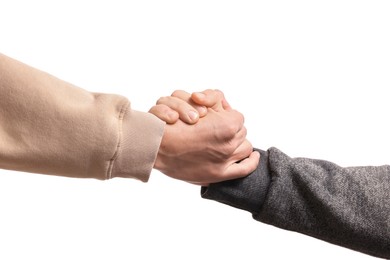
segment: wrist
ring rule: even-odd
[[[246,177],[223,182],[211,184],[207,187],[203,187],[201,191],[201,196],[206,199],[215,200],[228,205],[251,212],[253,214],[257,214],[260,210],[266,198],[271,181],[271,177],[268,166],[268,152],[255,149],[261,153],[259,164],[256,170]]]

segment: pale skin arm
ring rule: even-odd
[[[243,126],[243,116],[230,108],[219,112],[207,112],[208,116],[193,126],[180,121],[171,125],[167,125],[152,114],[133,110],[125,97],[110,94],[94,93],[87,91],[4,55],[0,54],[0,168],[4,169],[72,177],[85,178],[110,179],[116,177],[135,178],[147,182],[152,166],[174,178],[194,183],[205,184],[234,178],[247,175],[255,165],[247,164],[239,167],[233,162],[250,154],[251,145],[245,141],[246,130]],[[200,111],[199,116],[194,108],[186,119],[194,123],[208,111],[200,106],[194,106]]]
[[[149,111],[167,123],[161,146],[157,156],[155,168],[173,178],[184,180],[195,184],[204,185],[247,176],[257,167],[259,160],[259,154],[252,151],[253,147],[246,138],[246,129],[243,125],[244,118],[241,114],[231,108],[220,91],[207,90],[202,93],[198,93],[191,95],[184,91],[176,91],[169,97],[164,97],[159,99],[156,106],[152,107]],[[199,115],[194,120],[187,116],[196,110]]]

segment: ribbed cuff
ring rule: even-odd
[[[153,167],[161,141],[164,131],[165,123],[153,115],[152,114],[136,111],[129,108],[124,115],[122,125],[122,130],[118,156],[113,163],[113,167],[110,178],[116,177],[135,178],[144,182],[147,182]]]
[[[257,214],[260,210],[265,200],[271,180],[268,165],[268,152],[256,149],[261,155],[259,164],[256,170],[247,177],[213,184],[211,184],[207,187],[202,187],[201,192],[202,198],[213,200],[244,210],[251,212],[253,214]]]

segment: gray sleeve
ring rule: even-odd
[[[251,212],[256,220],[281,228],[302,233],[325,241],[379,257],[390,258],[390,166],[348,167],[344,168],[330,162],[303,158],[291,158],[274,147],[266,151],[261,151],[261,157],[258,169],[246,178],[214,184],[202,189],[202,197],[214,200]]]

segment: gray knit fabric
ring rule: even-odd
[[[285,229],[295,231],[339,245],[378,257],[390,258],[390,166],[366,167],[352,167],[344,168],[330,162],[303,158],[291,158],[275,148],[271,148],[267,152],[261,151],[261,159],[258,169],[246,178],[214,184],[202,189],[202,197],[218,201],[251,212],[256,220]]]

